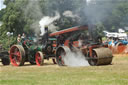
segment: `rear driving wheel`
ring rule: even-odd
[[[43,65],[44,61],[44,57],[42,52],[38,51],[36,54],[35,58],[37,66],[38,65],[39,66]]]
[[[98,59],[97,61],[97,55],[95,51],[93,49],[92,54],[92,56],[90,56],[90,52],[88,53],[88,57],[89,57],[88,61],[91,66],[96,66],[97,64]]]
[[[19,45],[13,45],[10,49],[10,55],[9,55],[11,63],[12,63],[12,65],[16,66],[20,66],[24,65],[25,59],[25,52],[23,47]]]
[[[57,64],[60,66],[64,66],[65,64],[64,63],[64,59],[63,58],[66,54],[65,50],[61,47],[57,49],[56,56]]]

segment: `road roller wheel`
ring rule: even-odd
[[[95,49],[92,50],[92,55],[91,57],[89,52],[88,57],[89,58],[88,61],[90,65],[94,66],[103,65],[107,65],[111,64],[113,58],[111,50],[108,48],[97,48]]]
[[[97,64],[97,55],[95,51],[93,49],[92,54],[92,55],[91,57],[89,52],[88,55],[89,59],[90,58],[88,61],[88,63],[92,66],[96,66]]]
[[[53,63],[56,64],[57,64],[56,61],[56,59],[52,59]]]
[[[39,66],[43,65],[44,61],[44,57],[42,52],[38,51],[36,54],[35,58],[37,66],[38,65]]]
[[[56,60],[58,65],[60,66],[64,66],[65,65],[64,62],[63,57],[64,55],[65,57],[66,53],[63,47],[59,47],[56,52]]]
[[[16,66],[20,66],[24,65],[25,59],[25,52],[24,48],[20,45],[13,45],[10,49],[10,55],[9,53],[10,60],[12,64],[12,65]]]

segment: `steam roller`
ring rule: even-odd
[[[88,55],[87,59],[90,65],[94,66],[103,65],[107,65],[111,64],[113,56],[112,57],[112,53],[110,49],[108,48],[95,48],[91,51],[93,52],[88,52]]]
[[[66,55],[70,52],[74,52],[75,53],[80,52],[84,55],[86,60],[88,61],[90,65],[95,66],[102,65],[106,65],[111,64],[113,56],[112,57],[112,53],[111,50],[102,43],[102,39],[97,33],[97,36],[94,36],[91,32],[93,31],[89,31],[88,26],[86,25],[82,26],[80,26],[74,27],[59,31],[52,33],[49,35],[51,37],[58,36],[57,39],[57,46],[55,51],[55,55],[57,63],[60,66],[64,66],[65,64],[64,60],[66,56],[67,57],[71,57],[70,55]]]
[[[82,53],[85,57],[85,58],[91,66],[107,65],[111,64],[113,56],[112,57],[112,53],[110,49],[108,48],[103,47],[91,49],[92,50],[87,50],[90,48],[79,48],[81,49],[77,48],[73,47],[74,48],[70,48],[66,46],[62,47],[59,47],[56,52],[56,59],[58,63],[59,66],[64,66],[65,65],[64,58],[65,57],[67,57],[66,54],[68,54],[68,52],[72,52],[77,53],[78,51],[81,52],[82,52]],[[69,57],[71,56],[67,56]]]

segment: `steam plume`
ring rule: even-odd
[[[53,31],[54,31],[58,28],[53,24],[54,21],[60,18],[60,14],[56,12],[56,15],[54,17],[44,16],[39,22],[41,29],[40,27],[41,33],[42,36],[45,32],[44,33],[44,28],[46,25],[51,27],[49,27],[50,29],[48,30]]]
[[[80,16],[77,15],[72,13],[72,11],[68,10],[66,11],[62,14],[66,17],[68,17],[75,18]]]
[[[89,66],[89,64],[87,60],[86,61],[85,57],[80,50],[76,49],[75,50],[77,51],[74,52],[72,51],[67,47],[66,46],[64,47],[66,51],[66,55],[64,57],[62,54],[65,65],[73,67],[82,66]]]

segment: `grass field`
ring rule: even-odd
[[[128,85],[128,55],[127,57],[123,57],[117,56],[119,57],[114,57],[112,64],[113,65],[101,66],[97,66],[79,67],[60,67],[57,65],[52,65],[52,63],[50,62],[44,62],[48,64],[45,65],[40,67],[35,65],[32,66],[28,64],[24,65],[26,66],[19,67],[15,67],[11,65],[7,66],[4,66],[0,65],[0,85]]]

